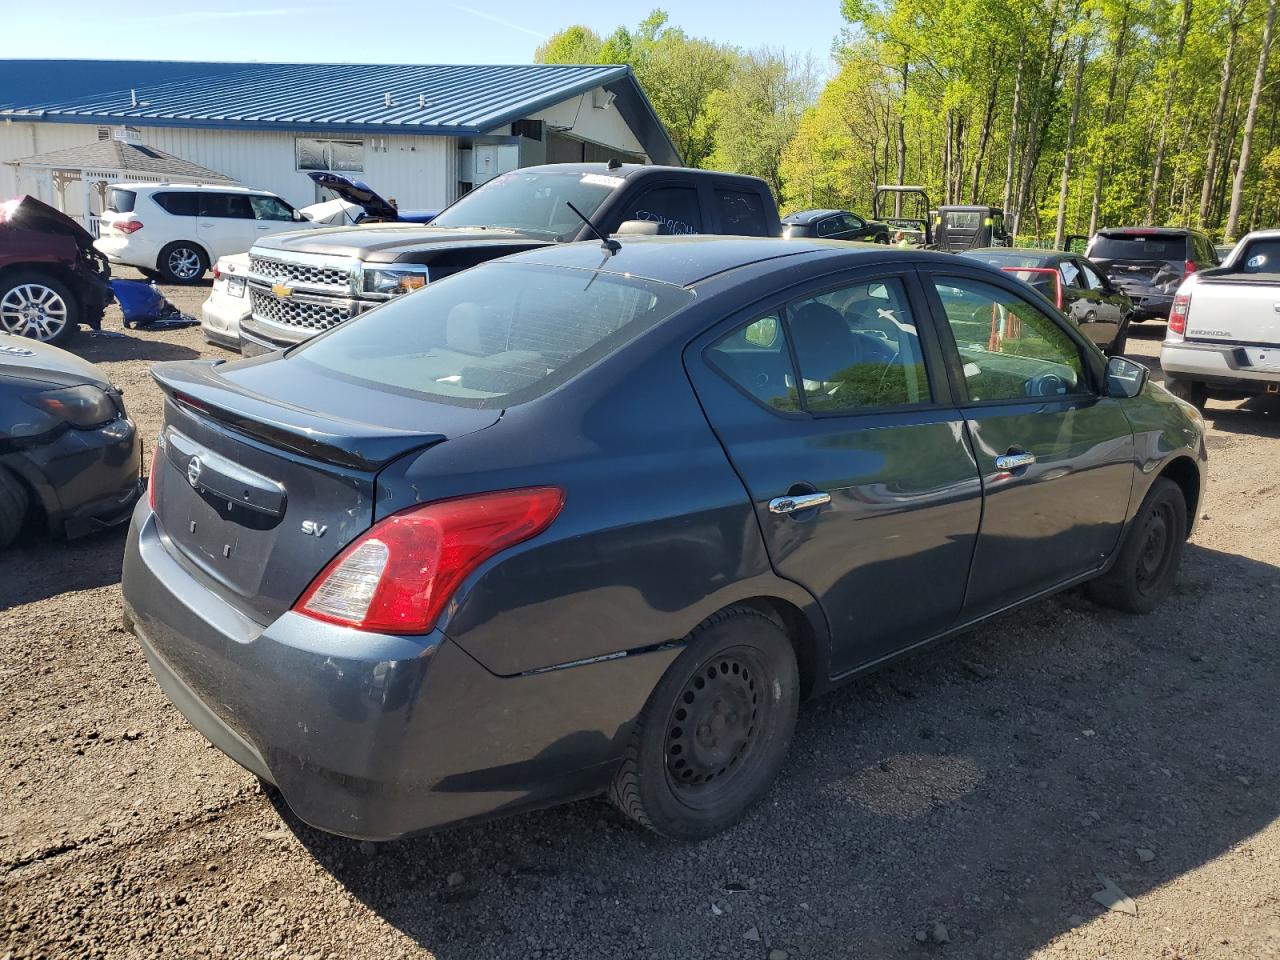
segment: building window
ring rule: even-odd
[[[298,137],[296,141],[296,164],[298,170],[304,171],[363,172],[363,162],[364,140],[340,140],[305,138]]]

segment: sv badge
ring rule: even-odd
[[[304,520],[301,525],[301,529],[304,535],[313,536],[318,538],[323,536],[327,530],[327,525],[321,524],[312,520]]]

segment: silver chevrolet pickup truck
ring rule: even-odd
[[[1176,293],[1160,358],[1168,390],[1202,409],[1208,398],[1231,399],[1260,394],[1280,395],[1280,230],[1262,230],[1245,235],[1221,266],[1190,275]]]

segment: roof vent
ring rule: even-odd
[[[384,94],[384,106],[389,107],[393,106],[393,101],[392,94],[388,92]]]

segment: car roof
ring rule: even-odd
[[[795,212],[783,218],[781,222],[791,224],[807,224],[834,215],[849,212],[839,209],[816,209]]]
[[[596,240],[550,245],[510,256],[507,261],[583,269],[636,277],[686,287],[728,271],[750,266],[761,267],[753,275],[773,269],[781,270],[801,259],[827,258],[840,261],[840,269],[851,267],[864,260],[869,264],[888,260],[955,264],[955,255],[937,252],[901,249],[885,245],[834,240],[696,235],[618,238],[621,249],[610,257]]]
[[[173,182],[129,182],[113,183],[108,185],[109,189],[118,189],[134,191],[182,190],[201,191],[213,191],[225,193],[239,193],[276,196],[269,191],[258,188],[251,188],[240,185],[226,184],[211,184],[175,181]]]
[[[1128,235],[1132,234],[1137,235],[1149,234],[1171,236],[1182,236],[1195,235],[1204,236],[1200,232],[1184,227],[1127,226],[1105,227],[1098,230],[1097,235],[1112,237]]]

